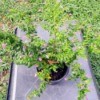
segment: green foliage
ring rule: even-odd
[[[83,56],[84,54],[84,46],[86,46],[89,48],[89,52],[95,52],[100,53],[100,49],[99,51],[100,46],[98,41],[100,40],[99,29],[100,21],[99,14],[100,8],[100,4],[95,0],[89,1],[91,0],[62,0],[59,2],[56,0],[26,0],[28,1],[20,0],[15,1],[9,0],[1,0],[0,3],[0,35],[0,71],[3,71],[3,69],[8,69],[9,66],[12,61],[19,64],[23,64],[27,65],[31,67],[36,64],[40,70],[37,74],[41,81],[40,87],[39,89],[32,92],[31,94],[38,95],[40,95],[46,87],[51,77],[50,78],[50,73],[52,70],[56,72],[57,68],[61,67],[60,65],[64,62],[72,68],[72,74],[71,79],[75,79],[79,78],[79,85],[78,83],[79,93],[78,100],[82,100],[87,95],[85,94],[89,91],[88,88],[89,79],[86,77],[85,72],[81,67],[80,65],[74,62],[79,57]],[[39,38],[36,33],[36,26],[39,24],[46,30],[50,32],[50,36],[52,37],[47,43]],[[26,35],[20,39],[16,37],[13,33],[13,32],[16,27],[18,27],[27,33],[26,34]],[[75,33],[79,31],[83,31],[82,32],[84,35],[84,41],[79,41],[76,36]],[[66,22],[68,25],[68,29],[62,30],[60,30],[60,26],[61,28]],[[30,41],[28,42],[22,42],[25,40],[25,36]],[[76,47],[76,51],[72,49]],[[70,38],[74,38],[71,41]],[[52,63],[49,62],[51,61]]]
[[[41,94],[45,88],[46,89],[47,82],[45,81],[43,81],[41,85],[40,83],[40,86],[38,90],[35,90],[30,93],[28,97],[28,99],[32,99],[34,94],[35,98],[36,96],[40,96],[40,92]]]
[[[6,93],[7,95],[7,91],[8,87],[7,89],[8,85],[8,80],[9,74],[7,72],[5,75],[6,70],[5,72],[0,72],[0,100],[6,100],[6,95],[7,97]]]
[[[75,78],[73,79],[78,79],[81,81],[79,82],[78,83],[79,92],[78,99],[79,100],[85,99],[84,98],[87,92],[89,92],[88,85],[90,82],[90,81],[85,74],[85,71],[82,69],[81,68],[80,64],[76,63],[75,65],[73,62],[72,69],[72,74],[71,72],[72,76],[71,74],[71,79]]]
[[[99,89],[100,91],[100,54],[96,53],[91,53],[89,54],[92,67],[93,71],[94,74],[97,80],[96,82]]]

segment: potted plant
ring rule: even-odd
[[[78,100],[82,100],[85,96],[88,91],[88,83],[89,81],[85,74],[85,72],[78,63],[75,62],[78,58],[83,52],[82,48],[83,46],[82,42],[78,43],[80,42],[75,37],[74,31],[80,30],[77,28],[77,24],[75,21],[74,25],[71,23],[67,24],[70,26],[68,28],[64,30],[60,28],[69,20],[70,20],[71,14],[67,12],[67,9],[61,1],[54,0],[36,1],[32,1],[28,2],[30,1],[20,2],[13,2],[14,5],[15,3],[15,8],[10,7],[8,11],[7,16],[3,19],[5,19],[4,23],[7,23],[8,19],[10,19],[9,24],[10,22],[10,28],[8,24],[7,25],[8,30],[4,33],[7,34],[6,39],[1,41],[1,45],[5,40],[5,43],[9,44],[9,52],[11,49],[11,52],[9,56],[5,52],[1,57],[0,64],[3,64],[3,59],[10,56],[11,60],[9,61],[13,61],[16,63],[20,64],[24,64],[30,67],[31,67],[36,64],[37,68],[37,75],[41,81],[41,83],[39,89],[34,91],[30,94],[30,97],[34,95],[36,96],[38,95],[39,96],[41,92],[45,89],[47,84],[53,84],[59,82],[67,73],[68,75],[69,70],[71,70],[71,75],[70,79],[79,79],[80,81],[78,85],[79,91],[79,93]],[[50,33],[50,37],[48,41],[42,40],[37,34],[35,30],[35,29],[38,24],[40,25],[46,30]],[[24,34],[20,39],[13,34],[8,34],[8,31],[12,31],[16,25],[17,26],[23,29],[28,34]],[[29,7],[30,8],[24,7],[29,10],[24,11],[23,9],[20,9],[22,5],[28,5]],[[5,37],[5,35],[0,33],[0,37]],[[18,14],[15,16],[17,10],[18,10]],[[30,40],[26,43],[25,40]],[[73,40],[69,38],[74,37]],[[18,9],[17,5],[18,6],[20,7]],[[5,30],[4,28],[3,31]]]

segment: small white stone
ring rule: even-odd
[[[37,77],[37,74],[35,74],[34,77]]]

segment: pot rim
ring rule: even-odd
[[[66,77],[66,79],[68,79],[70,71],[70,67],[67,66],[67,69],[65,75],[61,78],[57,80],[50,81],[49,84],[54,85],[52,84],[56,84],[60,82]]]

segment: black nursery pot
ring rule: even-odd
[[[62,81],[63,79],[68,77],[69,71],[69,67],[64,63],[61,65],[64,66],[58,69],[57,70],[56,72],[52,71],[50,75],[51,77],[49,84],[53,84],[51,85],[56,84]],[[39,73],[40,69],[39,71],[37,67],[37,70]]]

